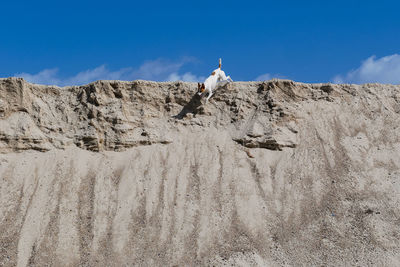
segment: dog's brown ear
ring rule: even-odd
[[[202,88],[201,87],[200,83],[198,83],[198,89]]]
[[[206,84],[202,83],[201,88],[201,92],[204,92],[205,90],[205,85]]]

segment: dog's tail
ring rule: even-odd
[[[219,60],[219,69],[221,69],[222,61],[220,57]]]

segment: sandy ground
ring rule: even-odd
[[[206,106],[191,99],[196,84],[108,82],[121,90],[120,97],[107,93],[107,82],[84,87],[57,88],[32,85],[13,79],[0,80],[2,119],[0,125],[0,266],[278,266],[400,266],[400,134],[400,87],[384,85],[311,85],[282,81],[263,83],[235,83],[216,94]],[[99,105],[90,104],[90,89]],[[56,107],[61,93],[64,111]],[[79,92],[86,92],[86,96],[79,100]]]

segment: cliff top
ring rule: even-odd
[[[59,87],[31,84],[20,78],[6,78],[0,80],[0,152],[27,150],[47,151],[54,148],[62,149],[68,146],[75,146],[93,151],[110,150],[123,150],[130,147],[158,143],[167,144],[174,141],[174,132],[184,128],[191,131],[200,131],[210,127],[222,127],[230,129],[233,140],[247,147],[260,147],[279,150],[285,147],[296,147],[297,120],[302,116],[297,112],[300,104],[319,102],[334,102],[340,104],[353,103],[359,100],[377,101],[395,112],[399,112],[400,86],[376,84],[353,85],[345,84],[308,84],[279,79],[261,82],[235,82],[220,88],[207,104],[196,95],[197,84],[185,82],[117,81],[98,81],[82,86]]]

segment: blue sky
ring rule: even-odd
[[[217,64],[218,57],[223,57],[223,69],[235,80],[251,80],[283,77],[304,82],[350,82],[354,83],[373,82],[400,83],[400,3],[396,1],[251,1],[100,1],[21,1],[15,0],[2,3],[0,21],[0,77],[21,76],[33,82],[58,85],[81,84],[100,79],[116,79],[183,80],[194,81],[204,79]]]

